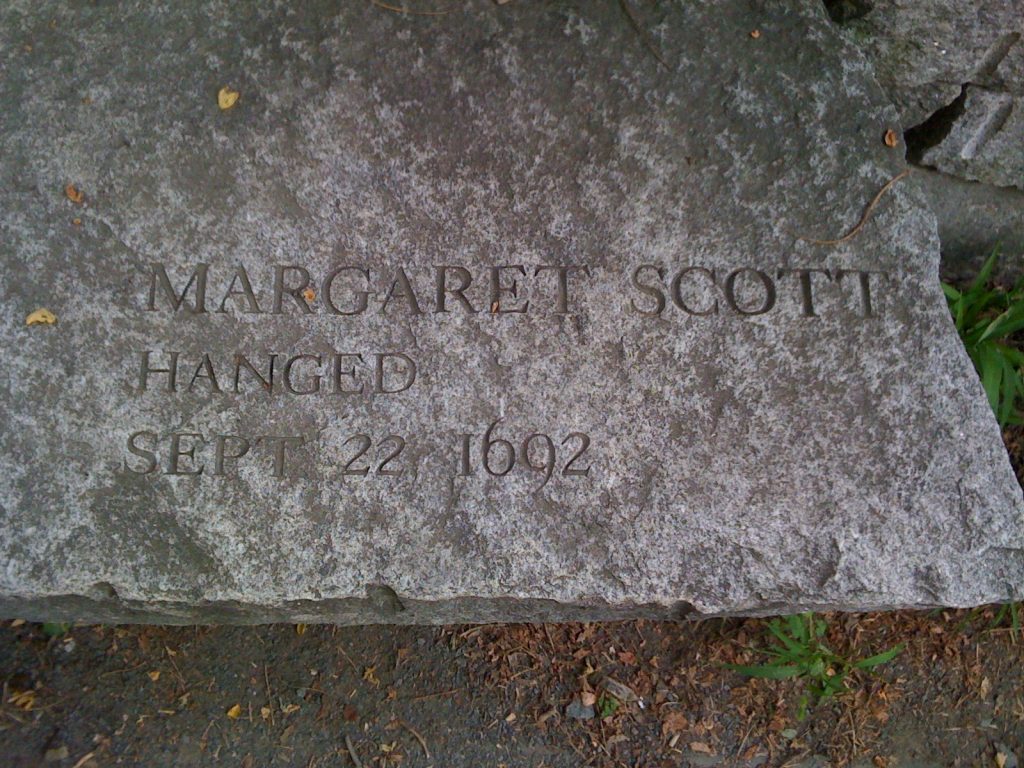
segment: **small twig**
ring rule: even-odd
[[[97,678],[104,678],[112,675],[126,673],[133,671],[145,666],[146,665],[144,662],[134,666],[126,668],[114,670],[99,674]]]
[[[865,226],[876,206],[887,191],[899,181],[911,173],[912,169],[908,168],[888,181],[879,191],[867,206],[859,222],[846,234],[839,239],[825,240],[814,239],[797,235],[797,239],[814,244],[834,246],[844,243],[854,238]]]
[[[268,669],[266,664],[264,664],[265,682],[268,704],[268,708],[272,725],[272,726],[276,726],[273,709],[274,709],[274,705],[269,679]]]
[[[339,645],[338,649],[340,653],[350,665],[354,671],[358,672],[358,668],[353,661],[345,651],[343,647]]]
[[[357,755],[350,737],[346,734],[344,738],[345,744],[350,756],[355,764],[356,768],[363,768],[361,763]]]
[[[620,6],[627,17],[630,23],[641,39],[644,44],[660,64],[667,69],[669,69],[668,65],[638,20],[632,8],[629,4],[629,0],[619,0]]]
[[[418,702],[434,698],[452,695],[460,691],[462,689],[452,689],[450,690],[423,695],[413,698],[409,701]]]
[[[81,768],[89,761],[94,757],[95,753],[94,751],[91,751],[78,760],[71,768]]]
[[[424,738],[404,720],[399,720],[400,725],[410,732],[420,744],[425,754],[426,759],[430,760],[430,754]]]
[[[450,9],[435,11],[418,10],[408,9],[386,3],[381,0],[371,0],[371,4],[393,12],[414,15],[437,16],[449,13]]]

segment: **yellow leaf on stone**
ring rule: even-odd
[[[228,718],[232,719],[236,719],[242,714],[242,707],[237,703],[227,710],[226,714]]]
[[[233,90],[226,86],[221,88],[218,94],[218,105],[221,110],[227,110],[232,108],[237,102],[240,96],[239,92]]]
[[[295,630],[297,635],[301,636],[305,634],[308,628],[306,624],[300,623],[295,625]]]
[[[26,325],[31,326],[39,324],[47,324],[51,325],[57,322],[56,316],[49,310],[44,308],[40,308],[29,314],[26,319]]]

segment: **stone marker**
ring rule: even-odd
[[[937,231],[912,176],[893,183],[865,217],[870,201],[903,170],[901,150],[882,141],[897,119],[858,52],[837,35],[818,3],[723,0],[642,6],[627,15],[619,3],[408,2],[406,14],[368,3],[243,4],[149,3],[123,8],[15,1],[0,11],[2,171],[0,450],[0,612],[11,617],[170,622],[435,622],[707,615],[977,603],[1023,597],[1024,506],[992,416],[948,316],[937,279]]]

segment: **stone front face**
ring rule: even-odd
[[[120,9],[15,1],[2,10],[0,270],[0,516],[0,608],[7,615],[105,620],[422,622],[777,612],[817,607],[960,605],[1022,597],[1024,528],[1021,497],[975,374],[956,337],[938,286],[936,230],[912,176],[894,184],[851,238],[828,245],[854,229],[879,189],[903,171],[901,153],[881,140],[897,119],[857,51],[840,39],[816,3],[685,2],[630,21],[617,4],[478,3],[456,3],[441,17],[398,13],[367,3],[250,4],[147,3]],[[53,311],[56,324],[25,324],[37,308]],[[222,87],[241,94],[232,107],[217,105]]]

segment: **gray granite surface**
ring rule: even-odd
[[[895,182],[858,229],[869,201],[904,168],[902,151],[881,140],[900,121],[865,60],[815,2],[722,0],[638,6],[630,19],[618,3],[457,2],[396,12],[370,2],[239,3],[151,2],[93,4],[13,0],[0,9],[0,356],[0,612],[12,616],[100,620],[422,622],[705,615],[978,603],[1024,597],[1024,506],[995,424],[939,292],[936,223],[913,176]],[[51,310],[57,323],[25,323],[38,308]],[[228,110],[217,105],[223,87],[241,94]]]

